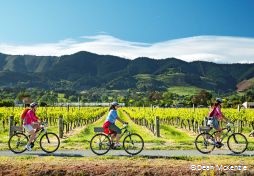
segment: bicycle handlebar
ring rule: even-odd
[[[45,120],[44,122],[41,122],[41,126],[45,128],[45,126],[46,128],[48,124]]]

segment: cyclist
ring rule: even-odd
[[[220,121],[228,122],[228,120],[223,114],[221,111],[221,109],[222,99],[220,98],[216,98],[216,100],[213,106],[212,106],[208,116],[209,116],[209,121],[210,119],[213,126],[218,132],[215,136],[215,140],[218,141],[214,144],[222,146],[223,145],[220,138],[222,129],[219,124],[219,120]]]
[[[40,129],[40,121],[38,117],[36,115],[36,110],[38,106],[39,105],[35,102],[34,102],[30,104],[30,107],[31,109],[27,111],[27,112],[24,119],[23,124],[24,127],[29,134],[30,136],[29,140],[26,146],[26,149],[29,151],[33,150],[32,149],[33,142],[35,138],[36,134],[36,131]]]
[[[117,109],[120,107],[118,103],[117,102],[113,102],[110,107],[109,110],[108,116],[107,116],[106,120],[103,125],[104,131],[107,134],[111,133],[111,137],[114,142],[115,139],[115,142],[114,147],[118,147],[122,145],[119,142],[121,133],[121,129],[115,125],[115,121],[117,120],[121,122],[123,124],[127,123],[120,119],[117,113]]]

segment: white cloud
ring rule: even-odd
[[[24,55],[53,56],[69,55],[81,51],[87,51],[99,54],[108,55],[113,55],[133,59],[139,57],[148,57],[158,59],[173,57],[187,61],[200,60],[221,63],[254,63],[254,38],[231,37],[221,36],[199,36],[166,41],[152,44],[148,43],[132,42],[119,39],[109,35],[101,34],[103,35],[89,36],[82,36],[80,41],[72,39],[68,39],[54,43],[47,43],[31,45],[13,45],[0,43],[0,52],[3,53],[17,55]]]

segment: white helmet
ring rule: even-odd
[[[114,106],[118,106],[120,105],[116,102],[112,102],[111,105]]]
[[[216,98],[216,102],[221,103],[222,103],[222,99],[220,98]]]
[[[30,105],[31,109],[32,108],[39,105],[37,104],[39,103],[34,102],[33,101]]]

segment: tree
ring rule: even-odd
[[[193,96],[192,99],[192,103],[197,105],[201,105],[208,106],[206,105],[210,104],[211,101],[210,101],[212,97],[212,94],[204,90],[201,90],[198,94]]]
[[[168,92],[164,92],[162,95],[163,99],[163,102],[164,106],[168,106],[173,104],[173,100],[174,100],[176,95],[172,93],[167,91]]]
[[[153,104],[159,105],[161,100],[163,99],[162,93],[157,91],[152,91],[154,92],[150,92],[148,96],[149,101]]]
[[[250,102],[253,101],[254,101],[254,89],[250,90],[248,90],[245,95],[246,99],[246,101]]]

